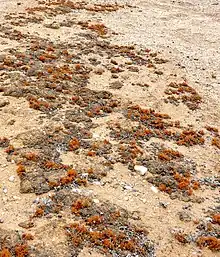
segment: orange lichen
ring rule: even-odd
[[[28,160],[35,161],[37,160],[38,156],[37,154],[33,152],[30,152],[25,154],[25,158]]]
[[[88,25],[88,27],[89,29],[94,31],[96,32],[101,36],[106,35],[107,33],[107,29],[105,25],[104,24],[100,24],[96,23],[98,24],[94,24]]]
[[[72,138],[69,142],[69,150],[74,151],[78,149],[79,149],[80,145],[80,143],[78,139],[76,138]]]
[[[190,184],[190,180],[186,178],[184,178],[179,182],[178,187],[181,191],[182,190],[188,189]]]
[[[158,153],[158,158],[163,161],[169,161],[173,159],[180,158],[183,156],[180,152],[172,150],[173,149],[164,149]]]
[[[42,55],[38,57],[39,60],[43,62],[47,60],[48,59],[44,56]]]
[[[39,100],[34,97],[31,97],[29,100],[29,107],[36,110],[48,109],[50,108],[50,104],[48,102]]]
[[[219,224],[220,226],[220,213],[216,213],[218,214],[214,214],[212,217],[213,223],[215,224]]]
[[[103,222],[103,217],[98,215],[96,215],[89,217],[86,221],[88,222],[86,223],[90,225],[99,224]]]
[[[83,198],[81,199],[77,199],[73,204],[71,209],[72,213],[77,214],[75,215],[79,215],[80,210],[89,206],[90,203],[88,199],[87,198]]]
[[[198,181],[194,181],[196,182],[193,182],[192,187],[195,191],[196,190],[200,188],[200,183]]]
[[[203,137],[202,138],[203,133],[199,131],[200,132],[198,132],[191,130],[184,130],[180,135],[177,141],[177,144],[180,145],[190,146],[198,144],[204,144],[205,141]]]
[[[26,171],[24,166],[21,164],[19,164],[16,171],[19,177],[23,176],[24,175]]]
[[[218,133],[218,129],[214,127],[208,126],[204,127],[207,128],[205,129],[211,132]]]
[[[44,212],[44,209],[40,207],[38,207],[35,212],[34,217],[39,217],[43,216]]]
[[[197,243],[199,247],[207,247],[211,250],[219,251],[220,249],[220,239],[217,238],[213,236],[202,236],[198,238]]]
[[[104,247],[111,249],[113,249],[114,248],[114,244],[108,239],[104,239],[102,243]]]
[[[129,240],[124,242],[123,241],[120,245],[120,248],[126,250],[131,251],[129,252],[133,252],[135,249],[135,242],[133,240]]]
[[[166,192],[166,185],[164,184],[160,184],[158,188],[159,188],[160,191]]]
[[[15,150],[15,148],[11,145],[9,145],[5,150],[6,153],[9,154],[13,153]]]
[[[96,155],[96,152],[94,151],[88,151],[87,155],[92,157]]]
[[[24,240],[33,240],[34,238],[35,237],[31,234],[28,233],[24,234],[22,236],[23,241]]]
[[[63,166],[53,161],[46,161],[44,165],[47,169],[59,169]]]
[[[0,257],[12,257],[11,253],[10,252],[7,248],[3,248],[0,252]]]
[[[220,137],[214,137],[212,140],[212,145],[213,145],[220,149]]]
[[[23,244],[19,244],[21,245],[16,245],[15,248],[15,253],[16,257],[24,257],[28,256],[28,249],[27,245]]]
[[[179,242],[183,244],[184,244],[188,243],[187,236],[186,234],[180,233],[175,233],[174,236],[175,239]]]

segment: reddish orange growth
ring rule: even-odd
[[[219,224],[220,226],[220,213],[216,213],[218,214],[214,214],[212,218],[213,219],[213,223]]]
[[[92,157],[96,155],[96,152],[94,151],[88,151],[87,155]]]
[[[184,244],[188,243],[187,236],[186,234],[179,233],[175,233],[177,234],[174,234],[174,238],[179,242],[183,244]]]
[[[28,256],[28,249],[27,245],[23,244],[15,246],[15,253],[16,257],[24,257]]]
[[[28,160],[35,161],[37,160],[38,156],[37,154],[33,152],[30,152],[25,154],[25,158]]]
[[[69,142],[69,150],[74,151],[78,149],[79,149],[80,145],[80,143],[78,139],[76,138],[72,138]]]
[[[59,183],[55,181],[49,181],[48,184],[51,189],[52,189],[59,186]]]
[[[169,194],[173,193],[172,192],[171,188],[166,186],[166,185],[162,183],[163,184],[160,184],[158,188],[159,188],[160,191],[165,192]]]
[[[112,240],[106,239],[104,239],[102,243],[103,243],[103,246],[107,248],[112,249],[114,248],[114,244],[110,241]]]
[[[15,148],[11,145],[9,145],[5,150],[6,153],[9,154],[13,153],[15,150]]]
[[[43,216],[44,213],[44,209],[39,207],[38,207],[35,212],[34,217],[39,217]]]
[[[121,214],[119,210],[117,210],[109,215],[115,220],[119,218],[120,216],[121,218]]]
[[[42,55],[38,57],[39,60],[43,62],[44,62],[48,59],[44,56]]]
[[[190,197],[193,193],[193,190],[194,189],[190,188],[187,190],[187,193]]]
[[[190,184],[190,180],[186,178],[184,178],[179,182],[178,187],[180,190],[184,190],[188,189]]]
[[[220,137],[214,137],[212,140],[212,145],[213,145],[220,149]]]
[[[107,33],[107,29],[105,25],[103,24],[93,24],[88,26],[89,29],[94,31],[96,32],[101,36],[106,35]]]
[[[45,161],[47,162],[43,165],[48,169],[58,169],[62,167],[62,165],[55,163],[57,162],[49,161]]]
[[[76,70],[80,70],[82,66],[80,65],[82,64],[76,64],[75,67]]]
[[[24,166],[21,164],[19,164],[16,171],[17,171],[18,176],[20,177],[24,175],[26,171]]]
[[[163,161],[170,161],[170,160],[179,158],[183,156],[180,152],[172,150],[173,149],[163,149],[162,151],[158,153],[158,158]]]
[[[7,248],[3,248],[0,252],[0,257],[12,257],[11,253],[10,252]]]
[[[50,107],[50,104],[49,103],[45,101],[41,101],[35,98],[36,97],[31,97],[29,100],[29,107],[36,110],[47,109],[51,108]]]
[[[86,221],[88,222],[86,223],[90,225],[99,224],[103,222],[103,217],[98,215],[96,215],[89,217]]]
[[[130,240],[123,242],[120,244],[120,248],[124,250],[127,250],[133,252],[135,249],[135,244],[134,240]]]
[[[160,191],[166,192],[166,185],[164,184],[160,184],[158,188],[159,188]]]
[[[197,132],[192,130],[184,130],[180,135],[177,141],[177,144],[180,145],[190,146],[198,144],[204,144],[205,141],[203,137],[202,137],[204,133],[205,132],[201,131]]]
[[[74,181],[74,180],[77,176],[77,172],[75,170],[71,169],[67,171],[67,175],[65,176],[60,179],[60,183],[61,185],[65,185],[70,183]]]
[[[79,215],[79,211],[84,208],[88,207],[89,205],[90,204],[88,199],[86,198],[81,198],[83,199],[79,199],[74,202],[71,209],[72,213],[77,214],[75,215]]]
[[[198,181],[194,181],[196,182],[193,182],[192,187],[195,191],[196,190],[200,188],[200,183]]]
[[[218,129],[214,127],[208,126],[204,127],[207,128],[205,129],[211,132],[218,133]]]
[[[22,239],[27,240],[33,240],[34,238],[35,237],[31,234],[27,233],[28,234],[23,234],[22,237]]]
[[[203,247],[207,247],[211,250],[219,251],[220,249],[220,239],[215,238],[217,237],[211,236],[201,236],[203,237],[199,237],[197,241],[198,246]]]

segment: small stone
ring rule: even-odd
[[[34,191],[34,190],[30,181],[28,180],[22,180],[20,184],[20,192],[23,193],[33,193]]]
[[[93,199],[93,201],[96,205],[97,204],[100,202],[98,199]]]
[[[140,216],[140,212],[136,211],[133,211],[132,214],[132,219],[136,220],[140,220],[141,219]]]
[[[1,100],[0,103],[0,108],[5,107],[7,104],[8,106],[10,102],[7,100]]]
[[[4,223],[4,220],[0,218],[0,223]]]
[[[134,72],[138,72],[139,71],[138,67],[133,66],[129,66],[128,69],[129,71]]]
[[[129,200],[129,197],[125,197],[124,200],[127,201]]]
[[[115,65],[118,65],[117,61],[112,59],[111,58],[111,63]]]
[[[182,212],[178,212],[179,218],[180,220],[186,222],[190,222],[192,218],[191,217],[190,213],[186,211],[180,211]]]
[[[166,209],[169,204],[170,203],[164,202],[159,202],[159,205],[164,208]]]
[[[15,120],[13,119],[9,121],[8,124],[9,125],[13,125],[15,122]]]
[[[15,176],[10,176],[9,179],[10,182],[14,182],[15,178]]]
[[[34,227],[34,223],[28,220],[29,221],[25,221],[18,224],[18,226],[19,226],[26,229]]]
[[[99,67],[100,68],[96,68],[94,71],[95,74],[102,75],[103,74],[105,70],[103,68]]]
[[[60,28],[60,24],[56,22],[52,22],[54,23],[46,24],[44,25],[45,27],[53,29],[59,29]]]
[[[164,74],[163,73],[162,71],[157,70],[156,69],[155,74],[160,75]]]
[[[123,189],[128,190],[132,190],[132,187],[128,185],[125,185],[124,184]]]
[[[3,191],[6,195],[8,191],[7,188],[3,188]]]
[[[118,81],[114,81],[116,82],[112,82],[110,85],[110,88],[113,89],[120,89],[124,86],[122,82]]]
[[[134,170],[138,172],[143,176],[147,173],[148,170],[147,167],[136,165],[134,166]]]
[[[151,186],[151,190],[155,193],[158,193],[159,191],[155,186]]]

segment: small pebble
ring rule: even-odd
[[[159,191],[155,186],[151,186],[151,190],[155,193],[158,193]]]
[[[3,188],[3,191],[6,195],[8,191],[7,188]]]
[[[132,187],[128,185],[125,185],[124,184],[123,189],[128,190],[132,190]]]
[[[97,204],[100,202],[98,199],[93,199],[93,202]]]
[[[10,182],[14,182],[15,178],[14,176],[10,176],[9,179]]]
[[[147,172],[148,171],[147,167],[136,165],[134,167],[135,171],[139,172],[143,177]]]

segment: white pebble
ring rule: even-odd
[[[143,177],[147,172],[148,171],[147,167],[136,165],[134,167],[135,171],[139,172]]]
[[[93,199],[93,202],[97,204],[100,202],[98,199]]]
[[[151,190],[155,193],[158,193],[159,192],[157,188],[155,186],[151,186]]]
[[[10,176],[9,179],[10,182],[14,182],[15,178],[15,176]]]
[[[132,190],[132,187],[128,185],[124,185],[123,188],[126,190]]]
[[[8,191],[7,188],[3,188],[3,191],[6,195]]]

